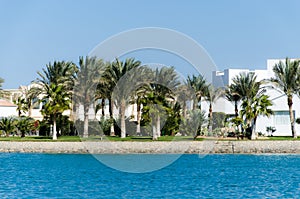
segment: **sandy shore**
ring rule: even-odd
[[[75,153],[116,154],[139,153],[188,153],[192,154],[223,153],[227,153],[231,154],[235,153],[246,154],[275,153],[279,153],[300,154],[300,141],[217,141],[190,141],[168,142],[105,142],[107,141],[100,142],[4,142],[6,141],[0,142],[0,152],[11,152],[34,153]]]

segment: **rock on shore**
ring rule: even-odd
[[[196,154],[219,153],[227,153],[231,154],[235,153],[246,154],[273,153],[281,153],[300,154],[300,141],[220,141],[212,140],[210,141],[189,141],[167,142],[109,142],[105,141],[101,142],[8,142],[4,141],[0,142],[0,152],[12,152],[35,153],[79,153],[110,154],[148,153],[160,154],[167,153],[190,153]]]

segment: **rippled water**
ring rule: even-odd
[[[300,198],[300,155],[208,155],[204,157],[200,157],[197,155],[184,155],[172,164],[162,169],[153,172],[136,174],[121,172],[110,168],[100,163],[92,155],[56,154],[23,154],[14,153],[10,154],[0,154],[0,169],[1,173],[0,178],[0,198],[121,198]]]

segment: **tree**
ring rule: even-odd
[[[106,78],[109,82],[110,86],[111,90],[110,88],[111,93],[109,95],[110,98],[111,118],[113,121],[113,110],[114,102],[117,102],[116,103],[120,109],[119,112],[119,116],[121,123],[121,138],[125,138],[126,137],[126,133],[125,116],[126,102],[125,95],[122,94],[124,93],[119,93],[115,95],[116,99],[113,99],[112,93],[120,80],[125,74],[131,70],[140,66],[142,62],[136,60],[132,58],[128,58],[124,61],[120,61],[117,57],[115,61],[111,63],[111,65],[108,69],[106,74]],[[126,88],[123,87],[130,84],[125,84],[127,85],[122,85],[120,86],[124,89],[118,89],[119,92],[124,91],[122,92],[126,92]]]
[[[253,98],[258,93],[261,88],[262,82],[258,81],[257,82],[257,77],[254,73],[250,72],[251,73],[241,73],[233,78],[232,80],[233,84],[232,82],[233,91],[236,92],[237,95],[240,96],[241,100],[249,100]]]
[[[201,112],[201,101],[203,96],[204,98],[206,91],[207,93],[208,85],[205,78],[200,74],[197,76],[193,75],[192,77],[188,76],[187,81],[188,85],[192,88],[193,88],[196,98],[197,98],[197,103],[194,99],[193,106],[193,110],[196,110],[194,109],[199,108]]]
[[[234,84],[232,84],[228,86],[227,87],[225,90],[224,95],[227,100],[231,102],[234,102],[234,107],[235,117],[238,117],[238,103],[241,99],[243,97],[239,94],[241,94],[238,89],[238,87]]]
[[[232,89],[234,92],[234,94],[242,100],[242,104],[244,104],[243,116],[244,122],[242,123],[246,125],[244,125],[243,130],[245,130],[244,126],[245,127],[251,127],[252,120],[253,118],[251,114],[252,114],[252,105],[254,101],[255,97],[256,97],[264,92],[261,81],[257,81],[257,78],[255,74],[250,72],[251,73],[241,73],[232,79],[233,83],[231,85]]]
[[[245,116],[248,120],[249,121],[251,121],[251,139],[253,140],[257,138],[255,130],[256,130],[256,125],[257,117],[260,116],[260,115],[269,117],[270,116],[274,113],[273,112],[269,107],[273,105],[272,104],[271,100],[269,100],[269,96],[268,96],[264,94],[259,94],[252,99],[254,100],[248,101],[244,101],[241,106],[242,106],[241,114]]]
[[[179,85],[180,85],[179,77],[175,71],[174,67],[163,67],[160,69],[156,68],[153,72],[153,78],[149,85],[149,93],[147,97],[148,99],[148,103],[152,104],[150,111],[152,118],[153,140],[157,140],[157,139],[161,134],[161,117],[170,106],[167,104],[172,102],[175,104],[176,100],[175,99],[175,95]]]
[[[97,96],[96,91],[97,86],[100,82],[100,75],[104,72],[105,66],[103,60],[97,60],[96,57],[85,57],[87,58],[80,57],[79,62],[79,69],[76,77],[74,90],[73,95],[73,99],[76,105],[80,106],[81,105],[83,106],[84,120],[83,136],[84,138],[88,137],[89,121],[89,109],[94,102]]]
[[[57,128],[56,123],[58,115],[63,113],[66,110],[70,109],[71,101],[71,97],[70,93],[66,92],[65,93],[64,87],[63,85],[51,83],[50,85],[44,88],[45,92],[43,97],[41,101],[44,104],[41,111],[43,115],[49,115],[51,118],[53,122],[53,140],[57,140]]]
[[[17,99],[17,100],[12,101],[14,102],[15,105],[16,103],[17,108],[16,108],[18,113],[18,117],[21,117],[23,111],[23,113],[24,113],[28,111],[28,106],[25,98],[23,98],[19,96]]]
[[[209,122],[208,127],[209,125],[209,131],[212,132],[213,111],[213,105],[223,94],[223,90],[220,88],[217,89],[215,88],[211,85],[209,85],[207,90],[208,91],[203,94],[205,94],[205,98],[209,103]]]
[[[4,117],[0,119],[0,130],[4,131],[6,135],[6,137],[10,137],[8,136],[16,130],[15,123],[15,121],[16,123],[15,118],[11,117]]]
[[[299,60],[292,61],[288,58],[286,58],[284,63],[281,61],[273,67],[273,71],[275,76],[274,78],[271,78],[271,82],[281,91],[287,96],[287,102],[289,110],[291,128],[292,136],[297,139],[296,129],[295,131],[295,120],[292,107],[293,103],[293,95],[298,93],[299,91],[300,93],[300,71]]]
[[[6,98],[8,96],[8,92],[4,90],[3,91],[2,84],[4,83],[4,79],[0,78],[0,98]]]
[[[36,129],[35,128],[34,123],[35,125],[35,120],[33,118],[22,116],[23,117],[19,117],[16,124],[17,129],[21,132],[21,137],[25,137],[25,134],[31,131],[32,130]]]
[[[129,73],[133,73],[130,78],[126,78],[127,83],[129,79],[131,83],[129,86],[131,87],[126,89],[129,90],[129,94],[131,99],[130,102],[133,106],[135,103],[137,108],[136,115],[136,119],[137,117],[136,124],[136,133],[138,136],[141,132],[141,113],[142,105],[143,101],[145,101],[147,96],[150,94],[150,84],[153,79],[153,72],[151,68],[147,66],[141,66],[137,68],[129,72]]]
[[[58,114],[60,114],[64,111],[70,109],[71,98],[71,94],[74,83],[75,75],[77,69],[76,65],[71,62],[56,62],[56,60],[53,64],[49,63],[46,67],[41,70],[44,72],[38,72],[39,77],[35,80],[36,86],[31,89],[31,95],[37,97],[42,97],[41,101],[44,103],[42,110],[43,115],[48,115],[52,118],[53,124],[53,140],[56,140],[57,138],[56,119]]]
[[[180,129],[179,130],[182,134],[187,135],[193,135],[195,140],[199,134],[200,135],[203,125],[206,124],[207,120],[205,115],[207,114],[203,111],[201,111],[198,109],[195,110],[191,110],[187,111],[187,116],[182,118],[181,123],[182,121],[182,125],[180,125]],[[195,130],[196,128],[196,132]]]

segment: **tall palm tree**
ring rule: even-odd
[[[24,113],[28,111],[28,106],[26,100],[26,99],[19,96],[16,100],[13,100],[14,104],[18,107],[16,109],[18,113],[18,117],[21,117],[23,111],[23,113]]]
[[[79,60],[79,69],[76,76],[75,84],[73,94],[73,100],[76,105],[74,105],[79,107],[81,104],[83,107],[84,121],[83,132],[83,136],[84,138],[88,137],[89,119],[89,115],[88,115],[90,107],[93,105],[97,95],[97,89],[96,91],[97,86],[99,83],[101,74],[103,74],[105,67],[103,60],[97,60],[96,57],[85,57],[87,58],[80,57]]]
[[[227,100],[231,102],[234,102],[234,107],[235,117],[238,117],[238,104],[242,97],[240,94],[239,90],[238,89],[235,85],[236,84],[232,84],[226,87],[225,91],[224,95]]]
[[[241,100],[250,100],[256,96],[259,91],[260,91],[262,83],[261,81],[257,81],[257,77],[254,73],[250,72],[251,73],[241,73],[233,78],[232,80],[233,84],[232,82],[233,91],[237,93],[241,98]]]
[[[251,105],[252,105],[253,100],[255,97],[259,92],[261,88],[261,82],[256,80],[258,79],[254,73],[244,73],[244,72],[237,75],[232,79],[232,83],[229,88],[227,92],[231,92],[230,96],[228,97],[233,97],[237,99],[242,100],[243,105],[249,109],[244,108],[244,112],[249,112],[249,114],[244,114],[244,124],[245,124],[249,127],[251,127],[251,123],[252,119],[251,115],[252,109]],[[235,116],[237,112],[237,107],[235,107]],[[238,120],[238,117],[236,117],[236,120]],[[243,127],[241,128],[245,130]],[[225,95],[227,98],[226,94]]]
[[[191,89],[187,83],[184,84],[179,86],[176,93],[177,97],[177,101],[179,102],[182,109],[182,116],[184,119],[187,115],[187,102],[191,100],[192,100],[193,96],[192,95],[193,91],[192,87]]]
[[[77,67],[74,63],[70,62],[60,61],[54,61],[54,64],[50,63],[46,65],[46,67],[42,69],[42,72],[37,72],[39,76],[36,81],[39,83],[46,84],[50,85],[50,83],[59,84],[63,84],[66,90],[72,90],[72,89],[74,85],[75,75],[77,71]]]
[[[4,92],[2,88],[2,84],[4,83],[4,79],[0,78],[0,98],[2,98],[4,94]]]
[[[194,110],[198,107],[201,111],[201,103],[202,97],[204,97],[206,92],[207,92],[208,85],[206,79],[200,74],[197,76],[193,75],[192,77],[188,76],[187,81],[188,85],[192,88],[194,89],[195,95],[197,99],[197,103],[195,100],[193,103],[193,110]]]
[[[167,104],[173,101],[175,104],[175,94],[180,84],[179,77],[175,71],[174,67],[163,67],[160,69],[157,68],[154,72],[153,80],[152,81],[149,85],[149,89],[150,93],[147,97],[148,98],[148,102],[156,106],[151,106],[151,108],[150,112],[152,112],[152,116],[153,140],[155,140],[161,135],[160,118],[161,120],[160,116],[166,108],[169,108]]]
[[[48,85],[43,88],[44,90],[45,88],[41,102],[44,104],[41,111],[43,115],[47,115],[50,116],[53,122],[53,140],[57,140],[57,123],[56,123],[58,115],[63,113],[65,110],[69,110],[70,109],[71,101],[71,97],[70,93],[64,91],[64,85],[51,83],[48,87]]]
[[[223,94],[223,89],[219,88],[217,89],[215,88],[211,85],[209,85],[206,93],[205,94],[206,101],[210,102],[209,103],[209,131],[212,132],[212,128],[213,114],[212,115],[213,111],[213,103],[215,103]]]
[[[49,63],[46,67],[42,69],[42,72],[38,72],[39,77],[35,80],[36,86],[31,89],[31,95],[37,97],[42,97],[41,101],[45,104],[44,105],[42,110],[42,114],[51,116],[53,123],[53,140],[57,140],[57,136],[56,121],[57,115],[70,108],[72,88],[74,84],[75,74],[77,69],[76,65],[71,62],[63,62],[65,61],[57,62],[55,61],[53,64]]]
[[[7,97],[9,93],[7,91],[3,90],[2,86],[4,86],[2,84],[4,83],[4,79],[0,78],[0,98],[6,98]]]
[[[300,89],[300,71],[299,60],[292,61],[288,58],[286,58],[284,63],[281,61],[273,67],[273,71],[275,76],[274,78],[271,78],[271,82],[281,91],[287,96],[287,102],[289,109],[290,120],[292,136],[297,139],[297,136],[295,128],[295,120],[292,107],[293,103],[293,95],[298,93]]]
[[[106,77],[109,81],[110,87],[113,88],[109,91],[113,92],[116,86],[120,80],[125,74],[131,70],[140,66],[142,62],[136,60],[132,58],[128,58],[124,61],[120,61],[117,57],[114,63],[113,61],[107,71]],[[111,99],[110,98],[111,103],[110,101],[111,110],[112,108],[113,109],[114,103],[115,101],[120,108],[119,112],[119,116],[121,123],[121,138],[125,138],[126,136],[125,115],[126,104],[126,100],[123,94],[125,93],[120,93],[114,97],[118,97],[114,100],[111,92],[109,95]],[[125,90],[119,89],[117,90],[120,91],[126,92],[125,88],[122,88]],[[121,88],[127,85],[122,85],[118,84],[122,87],[118,87]],[[112,110],[111,111],[111,117],[113,113],[113,110]]]
[[[132,99],[130,102],[133,106],[135,103],[137,108],[136,113],[136,120],[137,118],[136,125],[136,133],[138,136],[141,132],[141,113],[142,105],[143,101],[145,101],[147,96],[150,94],[150,83],[153,79],[153,72],[151,68],[147,66],[141,66],[133,71],[134,74],[132,74],[130,79],[132,84],[132,88],[128,88],[131,92],[132,93],[131,98]],[[130,73],[132,73],[131,70]]]

